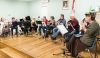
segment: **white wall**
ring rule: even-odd
[[[85,16],[84,15],[85,13],[90,11],[90,9],[94,9],[98,7],[99,5],[100,7],[100,0],[76,0],[76,7],[75,5],[76,9],[76,17],[79,18],[77,19],[81,21]]]
[[[47,9],[48,7],[47,11],[48,11],[47,17],[51,16],[55,16],[57,20],[58,18],[59,20],[60,14],[65,14],[66,18],[68,18],[71,13],[71,8],[70,6],[68,10],[62,10],[62,0],[50,0],[50,1],[47,5]],[[40,16],[41,16],[41,8],[42,8],[40,0],[36,0],[32,2],[31,7],[31,16],[34,16],[32,17],[36,16],[35,17]],[[69,0],[69,2],[70,2],[70,1]],[[70,3],[70,5],[71,5],[71,4]]]
[[[40,14],[44,12],[41,12],[42,8],[41,10],[42,7],[41,0],[31,0],[34,2],[29,2],[28,0],[26,1],[22,0],[24,1],[20,0],[22,1],[14,0],[0,0],[0,17],[10,17],[14,16],[18,18],[21,18],[27,16],[27,15],[31,15],[31,17],[37,17],[42,15]],[[64,0],[50,0],[50,1],[47,5],[47,17],[51,16],[55,16],[56,20],[59,19],[60,15],[61,14],[65,14],[65,17],[68,21],[69,19],[69,18],[71,15],[72,0],[69,0],[69,8],[67,10],[63,10],[62,7],[62,1]],[[75,10],[75,12],[76,18],[80,21],[84,18],[84,14],[89,11],[90,8],[97,8],[95,7],[100,6],[100,0],[76,0],[75,7],[76,12]]]
[[[53,15],[54,17],[55,15],[56,19],[58,19],[60,15],[61,14],[65,14],[65,18],[68,20],[71,14],[72,9],[71,11],[72,4],[72,0],[69,0],[69,9],[65,10],[62,9],[62,0],[50,0],[50,2],[49,2],[47,7],[48,9],[48,16],[47,14],[48,17]],[[95,7],[100,6],[100,0],[76,0],[75,7],[75,11],[76,9],[75,13],[76,17],[80,22],[84,17],[84,14],[87,12],[89,12],[90,8],[97,8]],[[41,16],[41,4],[40,0],[36,0],[32,2],[31,5],[31,16],[33,17],[36,16],[34,17]]]
[[[7,17],[12,17],[21,18],[26,16],[30,14],[29,11],[29,3],[25,2],[13,1],[9,1],[11,0],[7,1],[8,0],[5,1],[1,0],[3,1],[0,1],[0,17],[9,18]]]

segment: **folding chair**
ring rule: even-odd
[[[97,53],[97,45],[99,40],[100,42],[100,38],[97,37],[99,35],[97,35],[93,44],[92,46],[87,48],[87,50],[90,54],[91,58],[98,58]],[[93,49],[94,51],[94,57],[91,52]]]
[[[92,46],[86,48],[86,51],[88,51],[90,55],[91,58],[98,58],[97,55],[97,44],[98,38],[96,37],[92,45]],[[74,36],[79,37],[82,35],[77,34]],[[94,51],[94,56],[92,55],[92,51]],[[77,55],[77,57],[78,57],[78,56]]]
[[[100,47],[100,42],[99,44],[100,40],[100,33],[97,37],[97,43]]]

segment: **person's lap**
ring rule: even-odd
[[[80,38],[78,38],[74,36],[73,36],[69,42],[67,48],[68,48],[68,52],[69,50],[74,58],[75,57],[79,55],[78,54],[86,49],[88,47],[83,43],[81,42]]]

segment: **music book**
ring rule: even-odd
[[[60,31],[62,35],[63,35],[69,31],[64,27],[66,26],[63,25],[58,25],[57,27]]]

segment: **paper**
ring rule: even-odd
[[[58,25],[57,27],[60,31],[62,35],[63,35],[69,31],[64,27],[66,26],[63,25]]]

